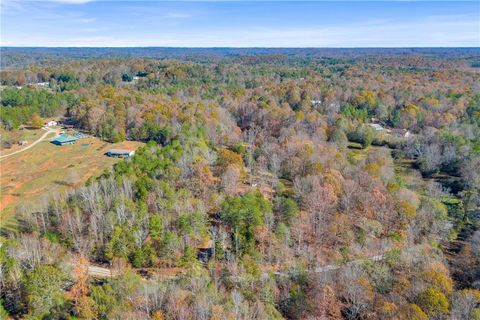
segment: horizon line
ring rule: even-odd
[[[141,48],[145,49],[149,48],[154,49],[154,48],[161,49],[444,49],[455,48],[476,49],[480,49],[480,46],[405,46],[401,47],[391,46],[370,46],[348,47],[324,47],[304,46],[306,47],[299,46],[285,47],[251,46],[253,47],[245,46],[197,46],[199,47],[191,46],[6,46],[0,45],[0,48],[44,48],[73,49],[71,48],[86,49],[90,48],[99,49],[128,49]]]

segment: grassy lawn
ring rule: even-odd
[[[353,142],[348,142],[348,147],[347,154],[351,163],[356,163],[366,158],[367,157],[371,147],[364,148],[361,144]]]
[[[2,217],[11,213],[17,208],[23,207],[33,210],[45,204],[52,195],[68,191],[85,183],[88,178],[99,175],[106,169],[122,159],[105,157],[104,153],[110,148],[121,148],[136,149],[143,143],[127,141],[115,144],[107,143],[93,137],[88,137],[77,141],[75,145],[58,146],[51,144],[48,140],[44,141],[25,151],[4,159],[0,161],[1,176],[0,181],[0,208]]]
[[[45,131],[41,129],[34,129],[30,130],[26,129],[22,130],[13,130],[11,131],[3,129],[0,129],[0,136],[2,141],[4,142],[8,142],[12,144],[12,148],[4,148],[4,143],[0,144],[0,149],[3,154],[8,154],[15,151],[23,148],[24,147],[17,144],[19,140],[20,141],[25,140],[30,144],[37,139],[43,135]],[[52,133],[49,137],[53,137]]]
[[[414,160],[402,159],[394,159],[394,166],[395,172],[402,180],[406,188],[419,193],[423,193],[428,183],[428,179],[424,179],[419,171],[413,167]],[[361,144],[350,142],[349,144],[348,155],[351,163],[357,163],[362,160],[366,158],[370,152],[381,149],[390,150],[386,147],[378,146],[370,146],[366,148],[362,148]]]

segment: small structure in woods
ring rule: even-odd
[[[198,246],[197,247],[197,259],[202,263],[206,263],[213,257],[214,251],[214,242],[210,239],[206,241],[205,241]]]
[[[136,153],[135,152],[134,150],[122,149],[110,149],[112,150],[108,150],[105,154],[110,157],[111,157],[127,158],[132,156]]]
[[[392,128],[391,133],[394,137],[403,138],[408,138],[410,136],[410,132],[408,130],[404,129],[393,129]]]
[[[369,123],[368,126],[372,127],[372,128],[376,130],[374,131],[380,132],[378,131],[382,131],[384,130],[383,126],[377,123]]]

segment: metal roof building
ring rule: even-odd
[[[126,149],[111,149],[106,152],[106,155],[112,157],[129,157],[134,155],[135,151]]]
[[[77,138],[66,134],[61,134],[53,139],[52,141],[51,139],[51,143],[58,145],[72,144],[76,142]]]

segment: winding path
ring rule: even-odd
[[[316,268],[308,271],[314,273],[326,273],[332,271],[341,269],[350,266],[364,262],[368,260],[370,261],[377,262],[384,260],[385,258],[384,254],[381,254],[350,261],[346,263],[342,264],[335,264],[320,266]],[[88,275],[94,278],[106,278],[113,277],[117,275],[117,273],[111,269],[104,267],[93,265],[88,265]],[[286,277],[292,275],[288,272],[284,272],[278,271],[273,273],[274,275],[282,277]],[[261,276],[268,276],[268,272],[263,272]],[[169,278],[175,278],[178,276],[170,276]],[[141,277],[145,280],[148,279]]]
[[[47,130],[42,136],[35,141],[33,142],[29,145],[21,149],[11,153],[5,155],[1,155],[0,157],[0,161],[8,157],[22,152],[27,150],[31,148],[42,141],[46,138],[48,134],[53,133],[57,133],[58,135],[59,129],[53,129],[45,127],[42,127],[42,129]]]

